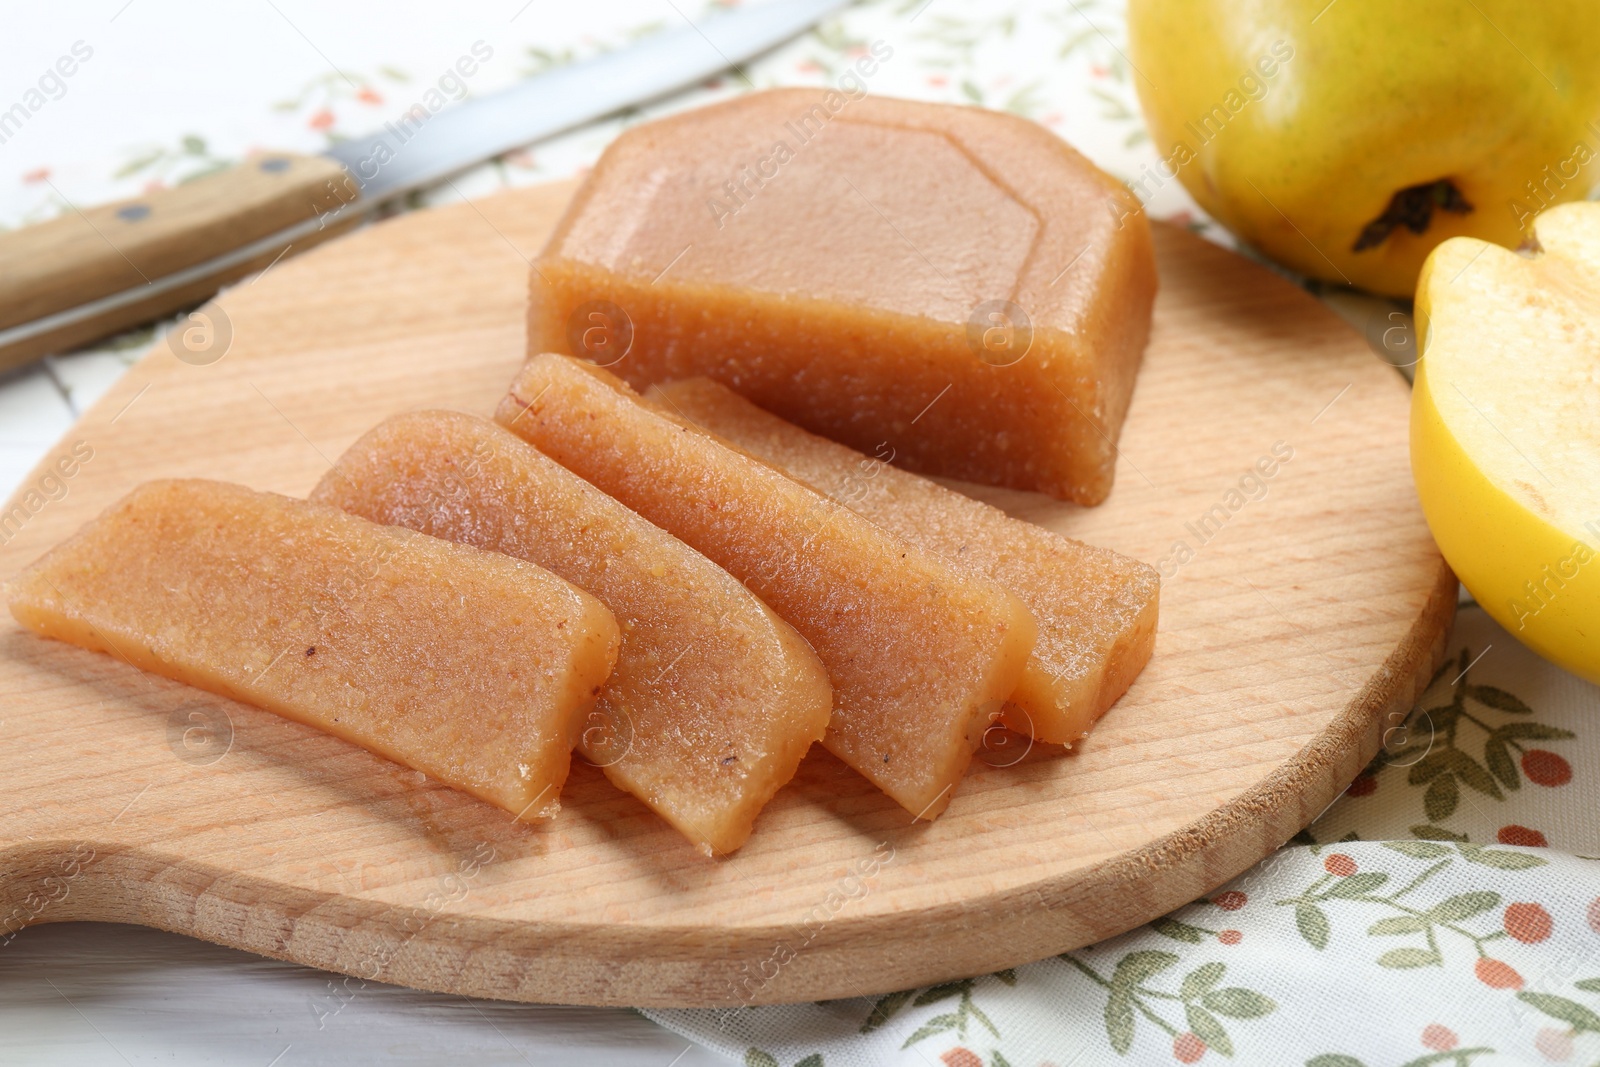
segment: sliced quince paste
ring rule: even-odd
[[[835,701],[824,745],[916,816],[931,818],[943,811],[986,729],[1021,676],[1035,637],[1034,621],[1021,601],[991,582],[966,575],[775,469],[652,404],[605,370],[567,357],[546,354],[528,360],[496,414],[498,421],[571,470],[720,564],[797,629],[813,646],[831,677]]]
[[[16,620],[45,636],[111,654],[135,666],[317,727],[439,779],[525,819],[553,815],[579,730],[617,655],[620,631],[602,602],[537,565],[372,522],[334,508],[215,481],[151,481],[135,490],[23,572],[6,591]]]
[[[1098,504],[1110,491],[1118,438],[1148,334],[1156,276],[1148,222],[1131,193],[1047,130],[1020,117],[980,109],[795,89],[759,93],[631,128],[609,145],[545,248],[531,275],[529,353],[562,352],[608,366],[636,387],[673,378],[708,375],[791,422],[866,452],[887,438],[907,468]]]
[[[394,416],[365,435],[342,456],[311,496],[367,518],[504,553],[539,564],[598,597],[615,613],[622,630],[621,652],[578,741],[580,752],[702,848],[726,854],[744,842],[761,807],[792,777],[809,746],[823,737],[832,704],[828,675],[805,639],[723,569],[493,422],[459,413],[432,411]]]
[[[1009,516],[998,509],[887,464],[888,454],[870,457],[807,432],[754,405],[716,382],[701,378],[654,387],[649,394],[688,419],[774,465],[895,534],[934,553],[959,570],[991,579],[1021,598],[1031,610],[1040,632],[1026,669],[1002,717],[1007,726],[1045,741],[1072,744],[1126,691],[1152,654],[1158,613],[1159,575],[1151,566],[1109,550],[1087,545]]]

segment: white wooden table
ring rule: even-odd
[[[366,1063],[433,1065],[448,1062],[485,1066],[592,1063],[623,1067],[709,1067],[729,1062],[628,1010],[514,1004],[426,993],[373,983],[343,1001],[333,993],[337,976],[146,928],[102,923],[74,923],[27,928],[0,951],[0,1063],[114,1067],[143,1064],[232,1064],[280,1067]]]

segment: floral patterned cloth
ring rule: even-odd
[[[751,1067],[843,1067],[899,1063],[971,1067],[1221,1062],[1318,1067],[1596,1063],[1600,1057],[1600,741],[1591,723],[1600,691],[1536,659],[1471,605],[1464,605],[1446,664],[1407,725],[1387,739],[1385,753],[1299,839],[1226,888],[1124,937],[997,974],[877,998],[717,1012],[650,1011],[651,1019]],[[93,52],[58,98],[52,85],[24,129],[0,146],[0,225],[19,226],[88,203],[194,178],[263,146],[310,151],[380,124],[429,93],[483,92],[705,12],[707,5],[636,0],[565,10],[539,3],[508,14],[488,3],[454,5],[447,24],[433,8],[373,21],[285,3],[262,6],[248,46],[207,67],[230,92],[174,91],[169,109],[118,118],[110,104],[118,48],[138,52],[141,10],[125,3],[108,22],[81,30],[61,13],[39,13],[66,55],[80,36]],[[869,92],[997,107],[1033,118],[1139,189],[1150,213],[1230,243],[1173,182],[1159,180],[1130,79],[1120,5],[1108,0],[866,0],[743,70],[671,99],[497,160],[413,201],[413,207],[574,174],[590,164],[623,125],[760,86],[834,83],[852,60],[879,43],[891,52],[867,85]],[[0,487],[6,490],[151,341],[147,329],[0,380]],[[1321,293],[1397,367],[1411,363],[1408,321],[1398,306],[1341,292]],[[479,39],[495,52],[469,84],[442,84],[439,74]],[[191,5],[185,17],[221,19],[209,5]],[[172,50],[151,35],[144,54]]]

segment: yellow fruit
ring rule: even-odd
[[[1425,516],[1444,556],[1474,597],[1498,622],[1540,655],[1590,680],[1600,682],[1600,203],[1561,205],[1537,217],[1537,251],[1526,257],[1468,237],[1440,244],[1424,265],[1415,302],[1426,333],[1413,395],[1411,445],[1413,472]]]
[[[1130,0],[1130,53],[1145,117],[1163,164],[1136,177],[1134,189],[1147,195],[1176,175],[1201,206],[1253,246],[1304,274],[1396,296],[1411,296],[1423,259],[1446,237],[1466,234],[1515,248],[1535,214],[1549,205],[1585,196],[1600,172],[1600,90],[1600,4],[1583,0]]]

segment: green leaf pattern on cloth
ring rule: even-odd
[[[1240,987],[1216,988],[1226,972],[1226,964],[1219,961],[1206,962],[1185,974],[1176,992],[1149,986],[1147,981],[1181,962],[1177,954],[1158,950],[1141,950],[1124,955],[1116,964],[1108,980],[1081,959],[1068,952],[1061,957],[1107,991],[1105,1022],[1108,1042],[1113,1050],[1124,1055],[1133,1047],[1137,1021],[1140,1016],[1173,1039],[1175,1049],[1198,1042],[1226,1056],[1233,1055],[1233,1044],[1219,1016],[1249,1020],[1275,1011],[1276,1003],[1260,992]],[[1174,1012],[1180,1007],[1186,1028],[1168,1021],[1162,1002],[1169,1002]]]

